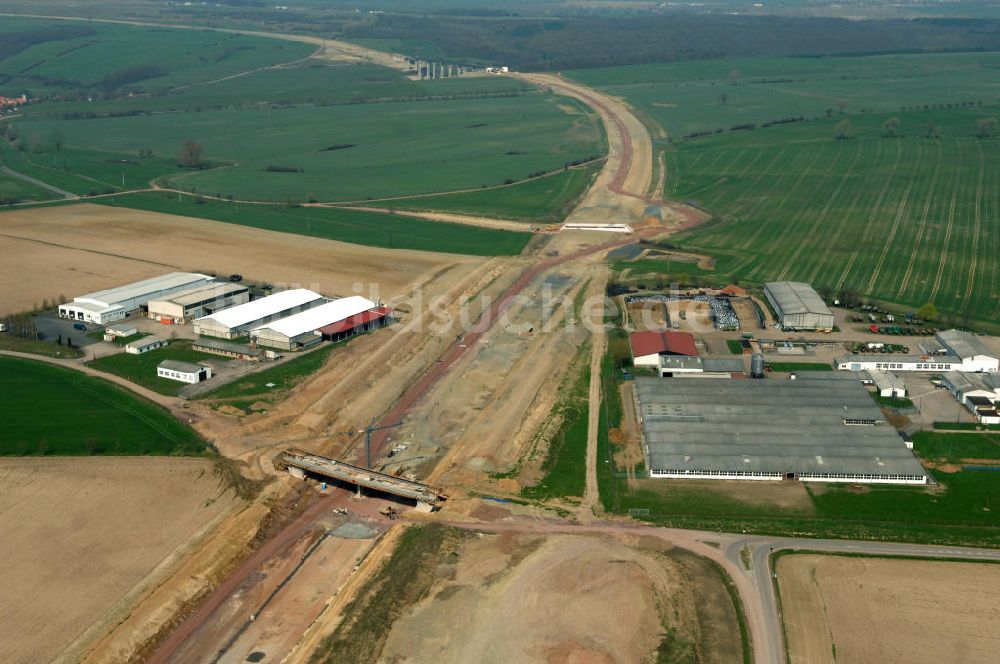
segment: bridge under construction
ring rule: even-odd
[[[416,501],[418,510],[433,511],[447,496],[438,489],[426,484],[386,474],[364,467],[294,449],[283,450],[274,463],[279,470],[287,470],[295,476],[304,477],[306,472]]]

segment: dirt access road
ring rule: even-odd
[[[556,74],[518,73],[511,75],[527,82],[579,100],[597,112],[603,122],[608,142],[608,159],[593,185],[566,221],[570,222],[633,223],[642,218],[643,212],[649,203],[647,199],[651,184],[653,163],[651,138],[645,127],[623,102],[568,80]]]

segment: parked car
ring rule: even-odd
[[[87,331],[87,326],[83,323],[79,323],[79,322],[73,324],[73,328],[80,331]]]

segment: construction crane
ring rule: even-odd
[[[371,438],[373,432],[388,429],[400,427],[404,423],[400,422],[392,424],[380,426],[375,426],[376,419],[373,419],[370,425],[363,429],[351,430],[344,433],[349,436],[357,434],[365,434],[366,468],[372,468],[371,457]]]

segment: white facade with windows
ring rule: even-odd
[[[834,367],[839,370],[850,371],[899,371],[944,372],[961,369],[962,360],[955,356],[949,356],[886,354],[859,354],[857,355],[847,355],[834,360]]]
[[[197,384],[212,377],[212,370],[209,366],[179,361],[169,360],[165,360],[157,366],[157,375],[159,377],[191,384]]]

